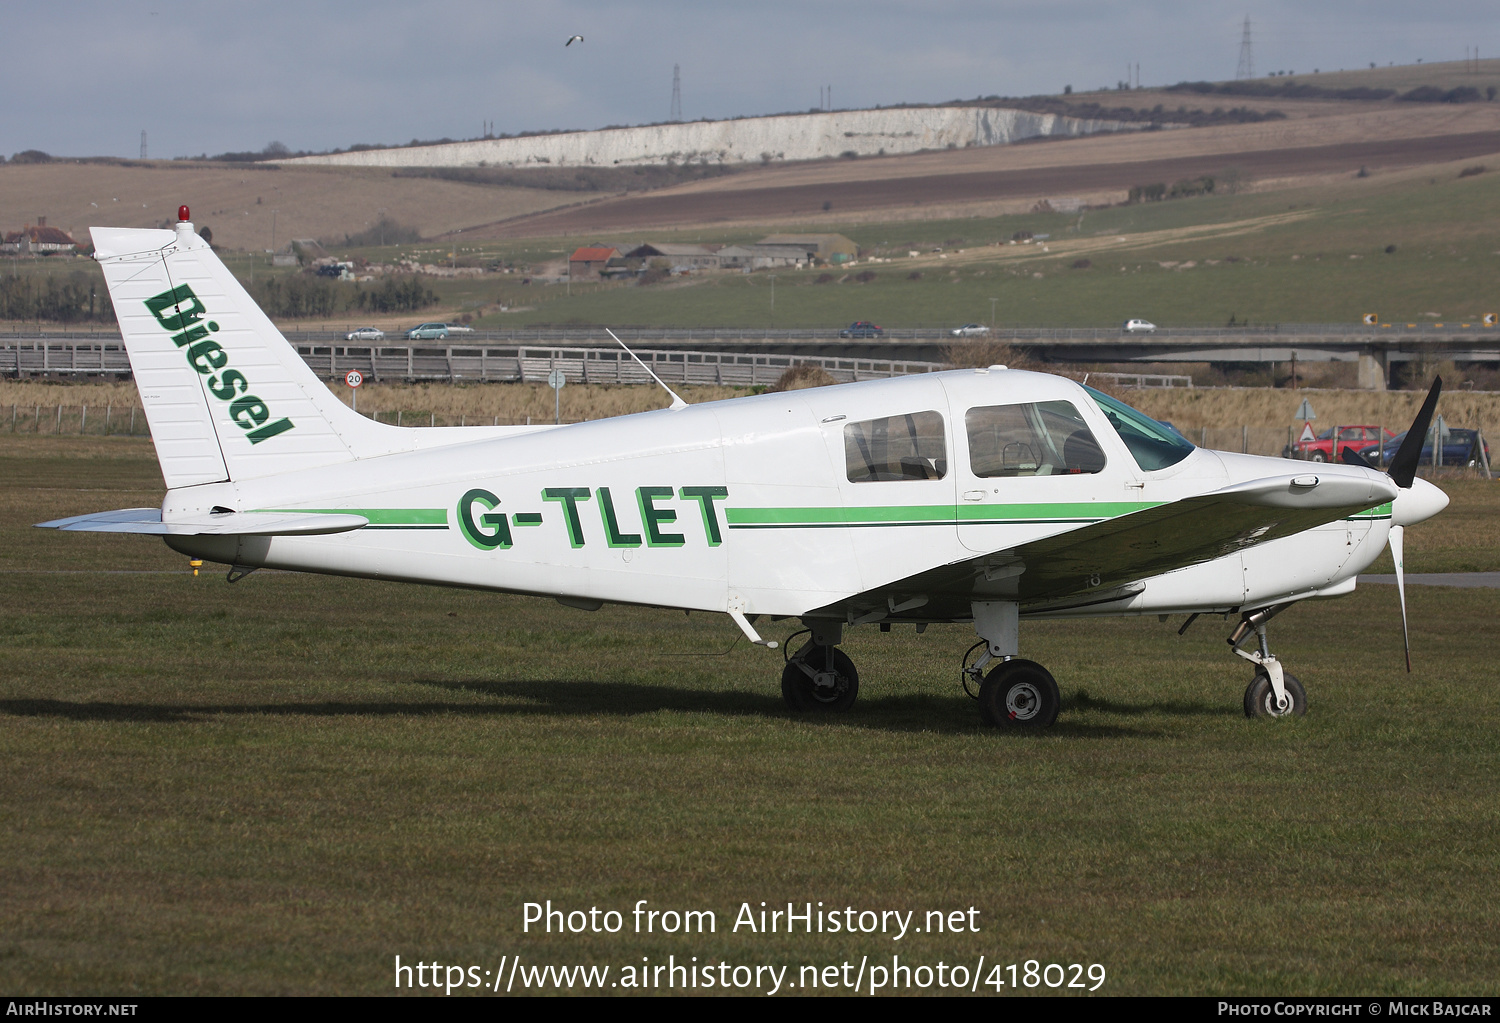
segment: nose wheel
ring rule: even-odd
[[[1269,676],[1258,671],[1244,693],[1244,711],[1248,718],[1272,718],[1306,715],[1306,693],[1300,681],[1291,673],[1283,671],[1282,676],[1284,694],[1279,699]]]

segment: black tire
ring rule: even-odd
[[[1035,662],[1022,659],[1011,659],[992,670],[981,685],[979,697],[981,716],[986,724],[998,728],[1038,730],[1054,724],[1060,709],[1061,697],[1056,681],[1047,670]]]
[[[851,659],[839,648],[816,646],[804,657],[804,663],[815,672],[823,672],[827,663],[827,654],[832,651],[832,671],[837,675],[833,687],[819,687],[796,663],[788,662],[783,670],[782,691],[784,699],[790,710],[801,712],[840,712],[849,710],[857,699],[859,684],[857,671]]]
[[[1287,716],[1303,716],[1306,712],[1306,697],[1304,688],[1296,676],[1288,672],[1283,672],[1284,687],[1292,702],[1290,711],[1280,712],[1276,709],[1274,692],[1268,675],[1258,670],[1244,694],[1244,710],[1247,718],[1273,718]]]
[[[1320,451],[1314,451],[1310,457],[1310,461],[1317,463],[1322,463],[1326,461],[1326,456]]]

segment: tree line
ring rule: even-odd
[[[270,317],[288,319],[327,317],[354,311],[376,314],[404,313],[426,308],[438,302],[438,294],[415,275],[386,276],[377,283],[363,284],[338,281],[301,274],[258,279],[250,290],[255,301]],[[107,290],[97,277],[79,269],[63,275],[0,274],[0,321],[65,323],[115,322],[115,315]]]
[[[108,293],[96,278],[80,269],[60,277],[56,275],[12,274],[0,276],[0,320],[73,323],[101,321],[113,321],[115,317]]]
[[[438,301],[438,295],[416,275],[391,275],[369,285],[339,281],[305,274],[293,274],[258,280],[252,291],[252,297],[268,316],[290,319],[329,317],[351,311],[385,314],[409,312],[429,307]]]

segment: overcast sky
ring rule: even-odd
[[[499,132],[646,123],[668,119],[673,65],[681,64],[683,117],[714,118],[809,109],[827,84],[837,108],[1044,92],[1112,86],[1138,61],[1143,85],[1234,77],[1244,15],[1252,19],[1255,71],[1333,69],[1463,58],[1466,46],[1500,58],[1500,6],[1489,0],[1275,2],[1040,0],[567,0],[518,3],[475,0],[260,0],[232,3],[171,0],[5,0],[0,5],[1,154],[36,148],[58,155],[137,155],[143,128],[154,158],[263,148],[274,139],[299,150],[479,135],[486,120]],[[586,39],[564,49],[563,40],[576,32]]]

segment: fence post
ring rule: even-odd
[[[128,432],[128,436],[133,436],[135,419],[136,407],[132,405]]]
[[[81,406],[80,429],[80,437],[85,433],[87,408],[86,404]]]
[[[1248,453],[1248,424],[1242,426],[1242,453]]]
[[[1486,479],[1494,480],[1489,459],[1486,451],[1484,438],[1482,432],[1482,428],[1476,428],[1476,446],[1478,450],[1480,463],[1484,471]]]
[[[57,412],[57,418],[55,433],[60,434],[61,432],[62,418],[62,410],[63,406],[60,404],[56,406]]]

